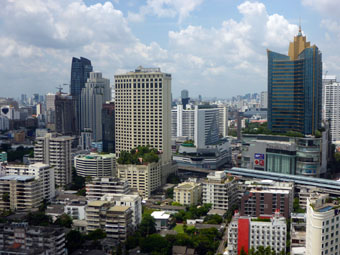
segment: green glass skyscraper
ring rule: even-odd
[[[314,45],[310,46],[310,42],[306,42],[306,37],[302,35],[300,27],[298,35],[294,37],[294,41],[290,43],[289,47],[288,56],[267,50],[268,60],[268,128],[274,132],[280,133],[284,133],[288,131],[295,131],[307,135],[314,134],[321,126],[322,82],[322,55],[318,47]]]

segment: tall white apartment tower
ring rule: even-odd
[[[74,138],[70,136],[57,136],[53,133],[49,133],[43,137],[37,137],[35,141],[34,154],[34,161],[44,163],[54,167],[55,173],[55,184],[60,186],[64,186],[72,182],[72,169],[71,148],[71,144]]]
[[[340,83],[334,82],[333,83],[325,85],[325,96],[325,112],[326,120],[330,120],[330,128],[332,140],[334,142],[339,141],[340,143]]]
[[[92,139],[97,142],[102,140],[102,115],[101,113],[103,104],[107,101],[111,101],[111,92],[110,83],[109,79],[103,78],[102,73],[98,72],[90,72],[90,78],[88,78],[84,88],[82,89],[81,96],[81,127],[82,131],[89,128],[92,130]]]
[[[144,146],[148,145],[162,152],[162,165],[171,164],[171,74],[162,73],[160,68],[144,68],[140,66],[134,71],[125,74],[115,75],[115,114],[116,128],[115,132],[116,140],[116,153],[119,154],[123,150],[128,151],[138,146]]]
[[[326,120],[326,90],[326,85],[332,84],[336,82],[337,79],[335,75],[323,75],[322,80],[322,120]]]

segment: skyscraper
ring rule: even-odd
[[[92,138],[94,142],[102,141],[102,108],[104,103],[111,100],[111,92],[110,83],[109,79],[103,78],[102,73],[98,72],[91,72],[90,77],[87,81],[85,86],[82,90],[81,97],[81,130],[84,130],[86,128],[90,128],[92,131]]]
[[[290,43],[289,48],[288,55],[285,55],[267,50],[268,60],[268,128],[274,132],[279,132],[296,131],[305,134],[314,134],[321,126],[321,120],[322,116],[321,112],[322,96],[322,55],[317,46],[313,45],[306,41],[306,36],[303,36],[300,27],[298,35],[294,37],[294,41]]]
[[[325,85],[325,118],[330,121],[331,137],[333,142],[340,141],[340,83],[334,82],[333,83]]]
[[[190,97],[189,99],[189,94],[188,90],[182,90],[181,93],[181,99],[183,107],[183,109],[186,109],[186,105],[189,103]]]
[[[76,102],[74,98],[72,96],[63,94],[61,93],[57,93],[55,99],[55,131],[58,133],[65,135],[74,135],[78,133],[77,121],[76,112]]]
[[[110,103],[103,104],[102,113],[102,131],[103,151],[106,152],[110,152],[114,153],[115,151],[115,115],[115,109],[114,102],[108,102]]]
[[[73,57],[72,59],[71,74],[70,93],[72,97],[76,100],[76,116],[81,116],[81,92],[84,87],[87,80],[90,76],[89,74],[93,71],[93,68],[91,64],[91,61],[85,58],[81,57],[80,59]],[[81,120],[82,119],[78,118],[78,122],[77,125],[79,129],[81,121]]]
[[[115,75],[115,96],[116,146],[116,154],[124,150],[128,151],[139,146],[144,146],[148,145],[162,152],[162,164],[171,164],[171,74],[162,73],[160,68],[148,68],[138,67],[135,71],[120,75]]]

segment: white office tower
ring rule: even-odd
[[[183,109],[183,105],[177,105],[176,109],[172,109],[172,136],[173,138],[180,137],[186,137],[187,139],[194,140],[195,124],[195,111],[192,109]]]
[[[336,76],[334,75],[323,75],[322,80],[322,120],[325,121],[326,119],[326,93],[325,89],[326,85],[327,85],[331,84],[336,83]]]
[[[260,104],[260,108],[264,109],[262,108],[267,109],[268,107],[268,92],[266,91],[262,91],[264,92],[261,92]]]
[[[332,201],[327,194],[322,194],[314,193],[307,199],[306,230],[306,255],[339,255],[340,253],[340,229],[339,231],[340,222],[339,205],[337,200]]]
[[[115,75],[115,114],[116,128],[115,132],[116,144],[116,153],[119,155],[122,150],[128,151],[139,146],[144,146],[148,145],[162,152],[161,161],[162,159],[162,180],[171,170],[171,78],[171,74],[162,73],[159,68],[147,68],[139,67],[133,72],[129,72],[125,74]]]
[[[85,128],[81,133],[79,139],[79,143],[81,150],[90,150],[92,147],[92,130],[89,128]]]
[[[219,114],[218,127],[219,131],[219,135],[223,137],[229,136],[228,135],[228,107],[224,105],[220,105],[218,106]]]
[[[34,154],[34,161],[44,163],[55,167],[55,183],[59,186],[64,186],[72,182],[72,169],[71,148],[71,144],[73,140],[73,137],[67,136],[55,136],[57,135],[49,132],[46,136],[42,137],[37,137],[35,141]]]
[[[7,117],[3,116],[0,115],[0,131],[9,130],[9,119]]]
[[[50,167],[48,164],[38,163],[34,163],[36,164],[24,165],[12,165],[0,166],[2,168],[2,172],[6,175],[31,176],[35,176],[37,181],[38,179],[41,184],[42,188],[42,190],[43,198],[50,202],[55,196],[55,174],[54,167]]]
[[[330,84],[326,84],[324,88],[325,88],[325,112],[326,120],[330,120],[330,127],[331,137],[333,142],[340,142],[340,83],[334,82]]]
[[[93,141],[97,142],[102,140],[102,107],[105,102],[111,100],[111,92],[110,83],[109,79],[103,78],[102,73],[98,72],[90,72],[90,78],[88,78],[84,88],[82,89],[81,98],[81,130],[84,130],[86,128],[90,128],[92,131],[92,135]]]

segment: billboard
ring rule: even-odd
[[[259,166],[264,166],[264,154],[258,153],[254,153],[254,165]]]

